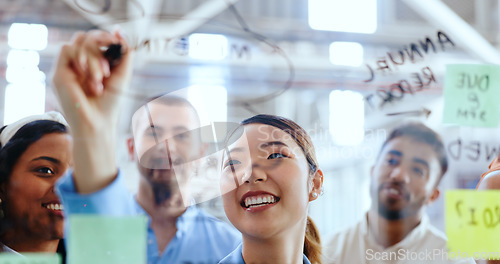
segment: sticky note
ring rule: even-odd
[[[146,263],[147,259],[146,252],[147,242],[147,218],[144,216],[135,216],[117,217],[94,215],[89,215],[72,215],[69,219],[69,227],[67,237],[67,252],[68,262],[72,264],[139,264]]]
[[[497,127],[500,119],[500,105],[499,101],[500,97],[500,66],[496,65],[471,65],[457,64],[455,65],[447,65],[444,86],[444,100],[443,123],[450,124],[455,124],[467,126],[490,127]]]
[[[22,253],[22,255],[19,255],[11,253],[0,253],[0,264],[62,264],[62,259],[60,255],[55,253]]]
[[[500,259],[500,190],[483,191],[467,190],[451,190],[446,192],[445,201],[445,210],[446,232],[448,239],[448,244],[449,254],[453,257],[472,257],[476,259]]]

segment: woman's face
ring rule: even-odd
[[[245,134],[229,147],[224,156],[222,167],[221,190],[223,194],[224,209],[228,218],[235,227],[245,235],[260,238],[271,237],[291,228],[296,227],[303,230],[309,201],[314,199],[311,194],[310,174],[307,162],[303,152],[290,135],[278,128],[269,125],[259,124],[244,125]]]
[[[61,177],[70,165],[72,155],[71,152],[71,138],[68,134],[60,133],[51,133],[43,136],[37,141],[30,145],[17,161],[12,170],[9,182],[2,188],[4,194],[2,199],[5,204],[6,213],[6,217],[13,221],[15,232],[23,235],[45,239],[59,239],[63,237],[63,215],[60,201],[54,191],[54,185],[57,179]]]

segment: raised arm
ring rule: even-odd
[[[74,167],[73,176],[78,193],[90,193],[101,189],[108,185],[116,176],[118,171],[115,159],[115,145],[120,107],[121,96],[130,82],[132,63],[132,54],[124,38],[117,32],[113,34],[103,31],[94,30],[87,33],[77,33],[70,44],[64,45],[60,52],[53,79],[65,115],[71,127],[74,143],[73,149]],[[121,44],[123,54],[120,63],[112,68],[104,57],[102,50],[112,44]]]

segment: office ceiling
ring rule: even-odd
[[[489,41],[496,44],[498,40],[498,2],[494,0],[472,0],[416,1],[378,0],[378,28],[376,34],[352,34],[336,32],[326,32],[311,30],[308,24],[308,0],[283,0],[275,1],[253,0],[185,0],[181,1],[163,0],[63,0],[1,0],[0,21],[1,25],[7,26],[14,22],[22,21],[43,23],[50,27],[86,30],[95,26],[107,28],[112,25],[126,21],[143,19],[149,21],[146,28],[140,28],[141,31],[157,34],[173,30],[167,26],[177,22],[192,22],[192,31],[197,30],[212,19],[222,21],[233,22],[232,26],[236,25],[236,19],[227,7],[232,2],[249,25],[260,33],[273,39],[286,40],[301,40],[306,37],[311,40],[319,40],[330,41],[334,38],[345,38],[362,40],[369,43],[394,44],[406,44],[409,39],[415,38],[415,32],[424,32],[433,26],[421,11],[416,11],[410,2],[423,2],[419,5],[424,7],[433,2],[441,2],[445,4],[456,14],[473,27]],[[443,20],[447,19],[447,14],[441,14]],[[178,32],[185,35],[190,32]],[[225,30],[222,26],[220,32]],[[426,12],[431,13],[431,9]]]
[[[317,123],[328,124],[328,94],[335,89],[360,91],[366,98],[371,95],[377,101],[372,105],[365,105],[365,127],[370,128],[386,127],[402,118],[388,117],[387,113],[415,110],[442,106],[440,101],[442,90],[444,65],[448,63],[488,62],[499,63],[500,56],[496,48],[500,45],[499,24],[500,5],[494,0],[428,0],[424,1],[408,0],[379,0],[377,30],[372,34],[351,33],[313,30],[308,23],[308,0],[184,0],[180,1],[164,0],[0,0],[0,54],[4,59],[7,52],[7,30],[13,22],[42,23],[49,27],[49,47],[40,53],[43,59],[40,68],[48,71],[60,45],[69,39],[74,31],[98,28],[112,30],[118,25],[135,44],[142,47],[137,66],[137,77],[129,97],[139,97],[160,92],[171,91],[190,85],[189,79],[194,77],[209,84],[214,76],[223,80],[232,104],[229,109],[230,119],[238,120],[251,114],[261,112],[275,113],[291,117],[306,127],[311,127]],[[223,34],[229,36],[231,45],[236,45],[232,58],[221,62],[206,62],[193,60],[179,54],[178,48],[184,37],[193,32]],[[388,53],[395,54],[428,37],[438,48],[433,52],[425,52],[414,62],[408,61],[403,65],[391,65],[391,71],[379,75],[377,82],[365,82],[370,76],[368,65],[375,67],[380,59],[388,59]],[[415,94],[405,94],[402,100],[394,100],[382,105],[378,90],[390,90],[391,84],[404,80],[412,81],[415,72],[421,74],[425,67],[431,68],[436,76],[436,84]],[[352,41],[361,43],[364,48],[364,63],[358,67],[333,66],[329,60],[329,44],[334,41]],[[455,45],[446,44],[440,49],[438,31],[445,33]],[[5,59],[0,64],[0,77],[5,76]],[[151,46],[143,45],[147,39]]]

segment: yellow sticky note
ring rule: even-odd
[[[446,210],[446,232],[448,239],[449,256],[453,257],[472,257],[476,259],[500,259],[500,190],[483,191],[467,190],[452,190],[446,192],[445,202]]]

